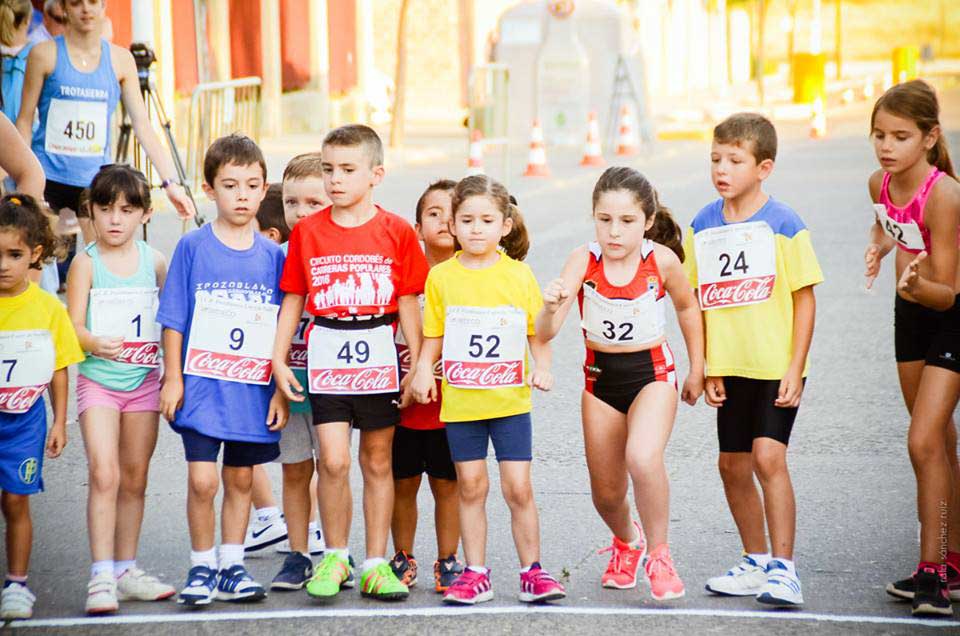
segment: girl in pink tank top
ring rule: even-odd
[[[885,206],[888,217],[902,224],[916,223],[923,239],[924,249],[929,252],[931,247],[930,240],[930,232],[924,223],[924,211],[927,200],[934,186],[946,173],[934,166],[933,166],[924,182],[907,205],[903,207],[898,207],[891,202],[889,194],[889,185],[892,173],[884,171],[882,179],[879,202]],[[920,248],[911,248],[898,242],[897,246],[905,251],[915,254],[921,252]]]

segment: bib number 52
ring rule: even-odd
[[[473,358],[480,358],[495,359],[501,357],[498,349],[500,345],[500,337],[496,335],[490,335],[485,338],[479,334],[474,334],[470,336],[468,348],[468,355]],[[489,345],[485,351],[484,347],[484,341]]]

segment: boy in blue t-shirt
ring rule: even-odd
[[[161,411],[182,438],[188,469],[187,511],[191,542],[191,568],[178,602],[188,605],[207,605],[213,600],[250,601],[263,599],[267,593],[246,571],[243,564],[245,534],[251,502],[252,467],[275,459],[279,454],[279,433],[288,418],[285,398],[275,392],[271,377],[271,355],[280,298],[279,281],[284,259],[281,248],[258,234],[254,217],[266,190],[266,165],[261,151],[253,141],[239,134],[217,139],[205,153],[203,190],[217,206],[217,218],[210,224],[184,236],[176,247],[162,294],[157,319],[162,326],[165,370],[160,399]],[[214,499],[219,486],[217,459],[222,445],[224,450],[222,474],[224,489],[219,570],[215,541]]]

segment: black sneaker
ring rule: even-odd
[[[926,565],[915,574],[915,591],[912,604],[912,615],[952,616],[952,610],[945,583],[941,578],[939,573],[935,567]]]
[[[900,599],[911,600],[914,598],[916,572],[908,578],[886,584],[886,592],[892,596]],[[947,586],[949,597],[951,601],[960,601],[960,572],[950,564],[946,564],[947,572]]]
[[[274,578],[271,583],[271,589],[280,590],[300,590],[311,577],[313,565],[311,559],[297,552],[293,552],[288,554],[283,563],[281,570]]]
[[[415,586],[417,581],[418,565],[414,556],[405,552],[404,550],[400,550],[394,556],[390,562],[391,569],[396,577],[405,585],[409,588]]]
[[[456,579],[463,573],[464,569],[463,563],[457,560],[456,555],[451,555],[442,560],[435,561],[434,566],[435,590],[438,593],[444,593]]]

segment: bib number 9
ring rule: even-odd
[[[474,334],[470,336],[468,348],[468,355],[472,358],[478,358],[495,359],[500,358],[500,354],[498,350],[500,343],[500,337],[496,335],[489,335],[484,340],[483,336],[478,334]],[[490,345],[488,349],[484,352],[483,341]]]
[[[361,340],[354,342],[346,340],[336,356],[337,360],[341,360],[346,364],[364,364],[370,359],[370,347],[367,341]],[[351,343],[353,346],[351,349]]]
[[[734,271],[740,271],[745,275],[748,273],[749,267],[746,262],[744,251],[740,251],[735,260],[734,260],[730,254],[724,253],[719,254],[718,258],[722,265],[720,273],[720,277],[728,277],[734,275]],[[732,271],[731,269],[731,261],[733,261]]]

